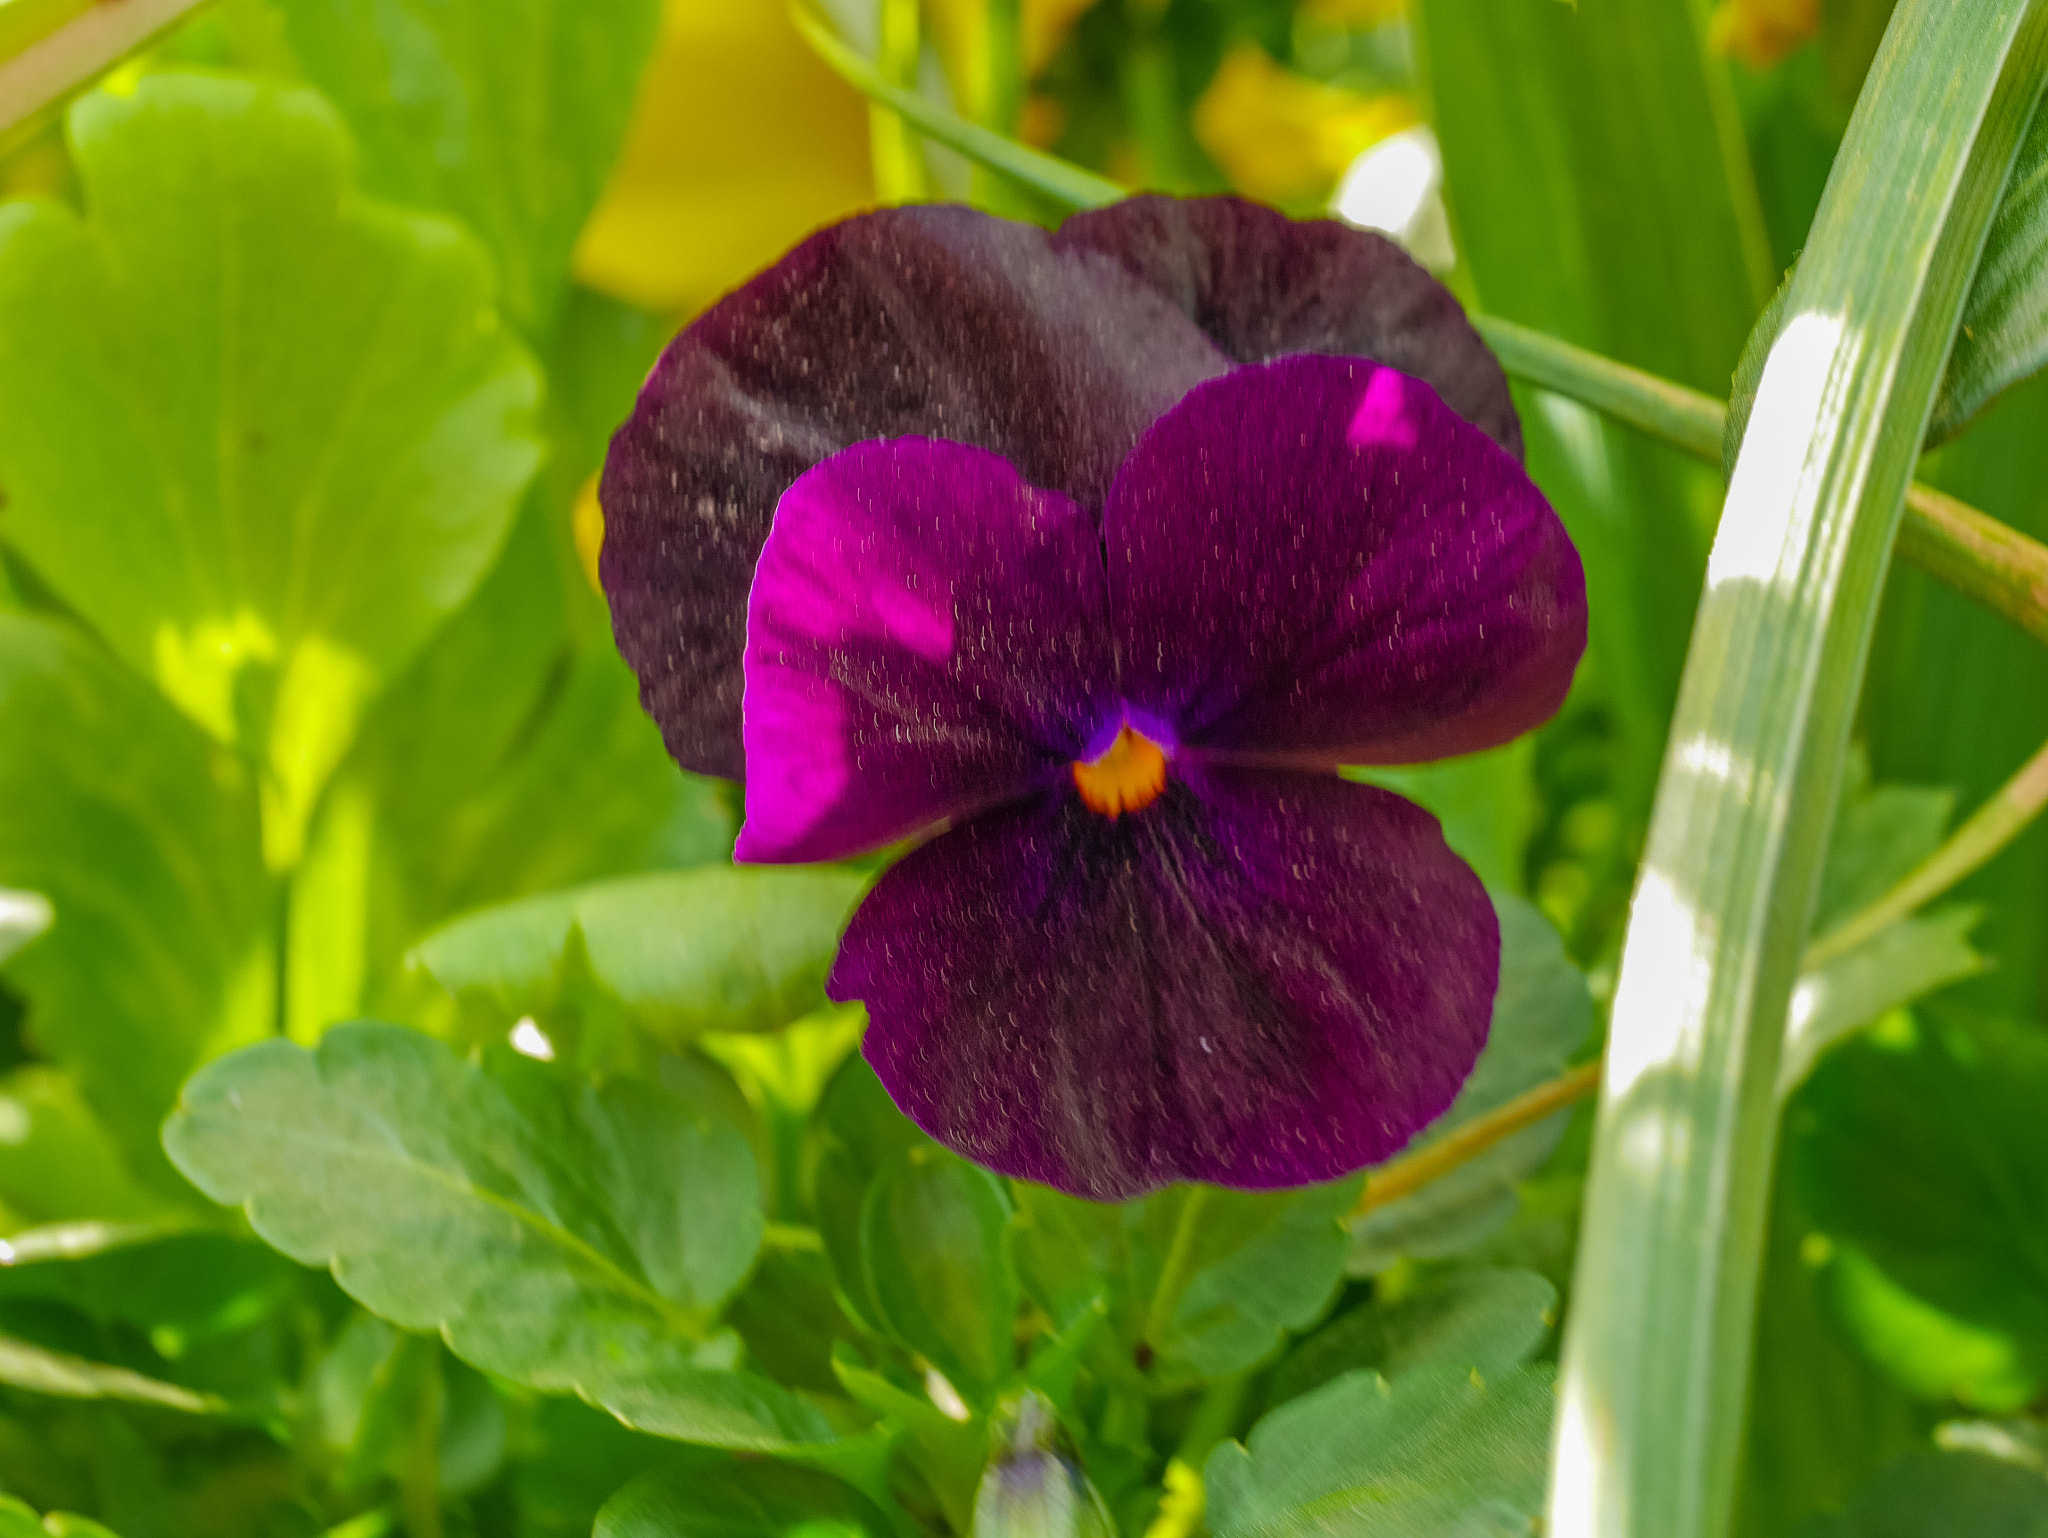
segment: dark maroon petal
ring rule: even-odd
[[[1108,713],[1112,676],[1104,620],[1104,578],[1095,521],[1068,497],[1028,486],[1008,460],[982,449],[919,437],[856,445],[810,470],[786,493],[764,548],[751,594],[745,665],[746,816],[735,858],[775,862],[832,859],[873,848],[1065,777],[1097,721]]]
[[[1185,748],[1239,759],[1300,764],[1399,763],[1444,758],[1498,744],[1547,719],[1562,700],[1586,642],[1583,570],[1561,523],[1518,464],[1415,378],[1359,360],[1303,356],[1246,368],[1197,387],[1149,431],[1121,471],[1105,517],[1112,629],[1123,649],[1122,689],[1132,702],[1176,723]]]
[[[740,676],[748,587],[778,499],[805,469],[859,440],[923,434],[983,446],[1010,458],[1033,484],[1064,492],[1097,513],[1116,468],[1146,426],[1192,385],[1230,364],[1177,309],[1103,253],[1056,249],[1043,230],[948,206],[883,210],[825,229],[694,322],[665,351],[611,447],[600,492],[607,525],[601,567],[619,646],[640,676],[643,700],[684,768],[736,778],[741,773]]]
[[[1072,794],[1051,793],[989,813],[920,847],[887,873],[853,919],[830,983],[833,998],[865,1000],[871,1017],[864,1050],[900,1107],[940,1141],[995,1169],[1098,1199],[1122,1199],[1179,1179],[1268,1189],[1333,1178],[1389,1155],[1450,1104],[1484,1043],[1498,974],[1498,921],[1479,879],[1445,846],[1435,819],[1395,795],[1325,775],[1196,767],[1147,810],[1111,821],[1086,810]]]
[[[1231,359],[1250,364],[1301,352],[1367,357],[1427,381],[1451,407],[1520,458],[1523,440],[1503,369],[1467,320],[1455,297],[1388,238],[1332,221],[1293,221],[1269,208],[1231,196],[1187,200],[1149,194],[1069,218],[1056,236],[1061,246],[1112,253],[1188,315]]]

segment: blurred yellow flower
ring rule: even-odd
[[[1420,121],[1414,103],[1403,93],[1362,96],[1314,81],[1279,65],[1255,44],[1242,43],[1227,55],[1195,109],[1192,128],[1201,145],[1238,190],[1263,201],[1287,207],[1326,198],[1350,163],[1369,146]]]
[[[866,101],[814,57],[790,21],[785,0],[668,0],[660,41],[642,87],[624,152],[575,252],[575,275],[589,286],[649,309],[677,312],[696,311],[772,261],[807,232],[874,203]]]
[[[1733,56],[1752,68],[1764,69],[1776,64],[1818,32],[1820,0],[1722,0],[1709,22],[1709,44],[1716,53]]]

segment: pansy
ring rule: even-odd
[[[1523,472],[1506,380],[1451,297],[1387,241],[1328,223],[1297,224],[1238,200],[1139,198],[1044,231],[949,207],[886,210],[826,229],[688,327],[653,371],[606,464],[603,572],[619,641],[676,758],[692,770],[746,778],[740,860],[827,861],[919,837],[852,918],[829,988],[869,1008],[865,1053],[900,1106],[934,1136],[992,1168],[1106,1200],[1187,1178],[1256,1189],[1327,1179],[1384,1158],[1450,1104],[1484,1041],[1497,979],[1498,932],[1488,895],[1425,812],[1389,792],[1339,779],[1335,766],[1435,760],[1505,742],[1555,711],[1585,643],[1584,578],[1563,527]]]

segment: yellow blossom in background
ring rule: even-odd
[[[1770,68],[1818,33],[1820,0],[1722,0],[1709,22],[1709,44],[1716,53],[1732,56],[1754,69]]]
[[[1287,207],[1326,198],[1347,168],[1367,147],[1420,121],[1413,101],[1401,92],[1363,96],[1314,81],[1280,65],[1253,43],[1242,43],[1227,55],[1194,111],[1192,125],[1199,143],[1238,190],[1263,201]]]
[[[866,102],[816,59],[793,26],[783,0],[668,0],[658,49],[644,80],[626,146],[609,186],[582,233],[573,259],[576,278],[591,287],[650,309],[685,313],[702,307],[771,262],[806,233],[874,202]]]

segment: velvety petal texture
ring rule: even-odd
[[[752,586],[746,656],[746,818],[735,857],[749,862],[838,859],[1064,780],[1106,705],[1113,673],[1104,620],[1104,574],[1095,522],[1069,497],[1029,486],[1007,460],[986,450],[919,437],[856,445],[804,474],[783,499]]]
[[[805,470],[856,441],[921,434],[984,447],[1004,455],[1032,482],[1098,511],[1116,470],[1141,432],[1192,385],[1232,365],[1186,316],[1109,254],[1058,248],[1044,230],[951,206],[882,210],[825,229],[692,323],[664,352],[609,451],[600,488],[606,531],[600,565],[619,646],[640,677],[643,701],[684,768],[738,779],[742,773],[741,674],[749,586],[779,498]]]
[[[1359,359],[1302,356],[1244,369],[1197,387],[1152,427],[1120,471],[1105,518],[1112,624],[1123,664],[1119,686],[1126,697],[1175,723],[1185,749],[1262,762],[1391,764],[1445,758],[1500,744],[1548,718],[1562,701],[1586,641],[1583,569],[1560,521],[1519,465],[1417,379]]]
[[[1256,364],[1299,352],[1357,356],[1392,366],[1431,385],[1447,404],[1520,459],[1523,439],[1504,372],[1451,294],[1391,239],[1334,221],[1298,221],[1236,196],[1185,199],[1149,194],[1076,215],[1063,224],[1056,239],[1065,250],[1087,249],[1112,255],[1189,317],[1233,361]]]
[[[1480,881],[1444,844],[1435,819],[1395,795],[1323,775],[1222,769],[1195,772],[1144,813],[1111,821],[1086,811],[1072,794],[1042,795],[986,815],[919,848],[887,873],[853,920],[829,985],[834,998],[866,1000],[871,1017],[864,1050],[899,1105],[937,1139],[998,1170],[1099,1199],[1122,1199],[1181,1178],[1262,1189],[1333,1178],[1387,1156],[1450,1104],[1484,1042],[1497,978],[1498,922]]]

